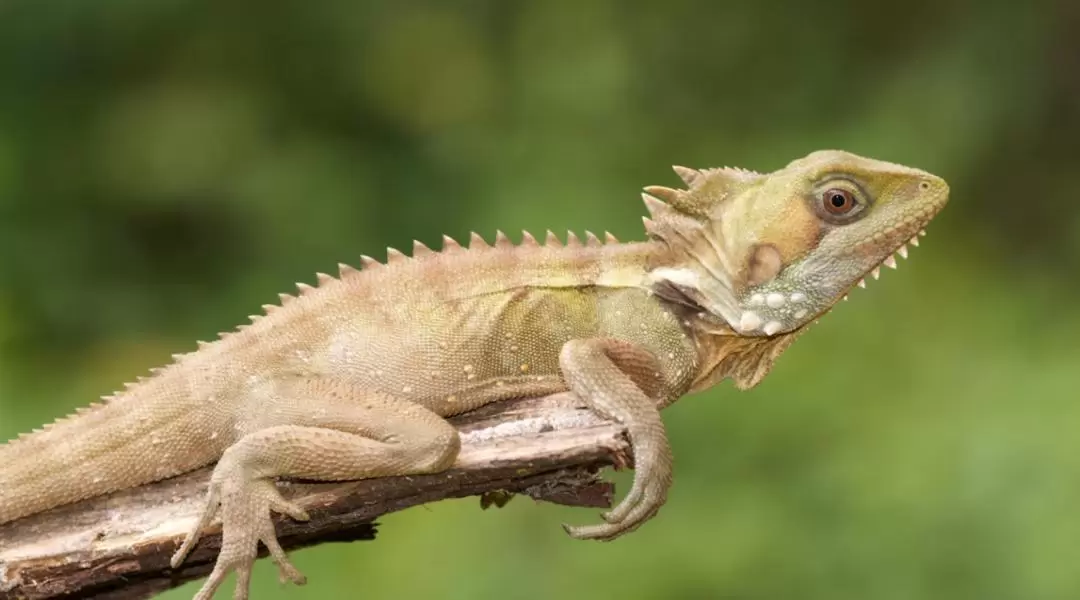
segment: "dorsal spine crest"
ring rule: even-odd
[[[412,258],[392,247],[387,247],[387,261],[383,263],[367,255],[360,255],[360,269],[338,262],[338,278],[322,271],[316,273],[317,285],[313,286],[303,282],[296,282],[297,294],[278,293],[279,304],[261,304],[263,314],[247,315],[253,325],[297,300],[336,283],[352,280],[367,270],[385,268],[389,265],[446,254],[452,254],[467,251],[464,247],[450,236],[442,235],[442,251],[436,252],[418,240],[414,240]],[[515,245],[502,230],[497,230],[494,245],[490,245],[475,231],[470,234],[468,251],[482,251],[494,249],[533,248],[595,248],[620,243],[612,233],[605,231],[602,239],[591,231],[586,231],[584,243],[574,231],[568,231],[565,245],[552,230],[547,230],[542,245],[532,233],[523,230],[521,244]],[[251,324],[241,324],[231,331],[219,332],[218,338],[212,341],[196,341],[197,351],[171,354],[172,363],[149,369],[150,377],[140,376],[134,381],[123,384],[121,392],[101,396],[101,402],[75,409],[73,414],[59,419],[36,430],[20,435],[18,439],[48,429],[77,415],[81,415],[117,400],[154,377],[161,376],[173,365],[183,362],[223,339],[249,328]]]
[[[478,250],[485,249],[490,247],[484,239],[479,234],[475,232],[470,232],[469,249],[472,250]]]
[[[413,240],[413,258],[419,258],[434,254],[434,253],[428,246],[417,240]]]

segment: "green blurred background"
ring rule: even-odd
[[[255,598],[444,598],[1003,599],[1080,598],[1080,349],[1080,280],[1080,3],[916,0],[893,4],[840,0],[803,3],[693,1],[219,2],[192,0],[8,0],[0,12],[0,440],[63,414],[221,330],[229,329],[277,293],[361,255],[476,231],[610,230],[623,239],[641,239],[639,187],[677,182],[668,164],[774,169],[816,148],[837,147],[930,170],[950,180],[954,198],[905,267],[858,293],[792,348],[758,389],[740,394],[729,386],[683,400],[665,413],[677,459],[677,480],[667,506],[653,523],[611,545],[568,540],[558,523],[596,521],[595,511],[538,505],[519,498],[503,510],[481,512],[475,499],[447,502],[386,517],[377,543],[331,544],[294,553],[310,584],[281,590],[270,564],[258,565]],[[192,584],[165,597],[189,598]]]

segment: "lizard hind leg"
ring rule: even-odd
[[[171,561],[174,569],[181,564],[215,514],[222,516],[222,546],[214,568],[195,600],[209,600],[228,574],[235,571],[238,577],[234,598],[247,599],[249,579],[260,541],[267,547],[283,581],[304,584],[306,578],[292,565],[278,542],[270,512],[281,512],[299,520],[307,520],[306,511],[281,497],[273,479],[279,477],[332,481],[444,471],[453,462],[460,446],[457,431],[441,417],[423,407],[404,400],[365,392],[344,384],[321,380],[302,380],[289,385],[285,395],[272,399],[274,410],[263,410],[263,414],[273,414],[288,424],[269,424],[242,437],[224,453],[213,472],[205,510]]]

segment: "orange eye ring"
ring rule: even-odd
[[[844,215],[850,213],[856,206],[856,202],[852,194],[846,190],[839,188],[832,188],[825,191],[821,197],[821,203],[824,210],[829,213],[835,215]]]

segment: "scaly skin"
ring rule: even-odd
[[[527,234],[517,246],[500,233],[492,247],[474,234],[468,250],[446,237],[438,254],[417,243],[411,259],[391,249],[386,266],[364,257],[362,271],[342,265],[339,279],[320,274],[318,288],[301,285],[299,297],[282,296],[282,306],[265,305],[266,316],[188,354],[102,403],[0,447],[0,524],[74,501],[166,478],[216,462],[205,512],[172,561],[179,566],[215,513],[223,518],[223,545],[216,567],[196,598],[209,599],[229,572],[238,572],[236,597],[245,598],[258,543],[267,545],[284,578],[304,582],[276,542],[270,511],[305,519],[305,513],[279,496],[274,477],[339,480],[436,472],[450,467],[460,442],[445,417],[509,398],[572,390],[600,414],[626,425],[634,445],[636,476],[628,496],[597,525],[565,528],[573,538],[612,539],[641,525],[662,507],[670,484],[672,456],[658,410],[682,396],[731,378],[740,389],[754,386],[802,330],[826,312],[867,274],[892,261],[946,203],[949,189],[943,180],[918,170],[835,151],[821,151],[766,176],[735,169],[695,170],[675,167],[690,189],[646,188],[648,242],[620,244],[613,239],[559,242],[552,234],[543,246]]]

